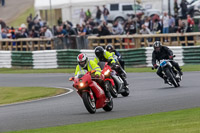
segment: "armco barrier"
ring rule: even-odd
[[[120,54],[121,52],[122,57],[125,62],[125,66],[128,67],[142,67],[146,66],[146,55],[145,53],[146,49],[142,48],[138,49],[134,49],[124,50],[119,50]]]
[[[57,51],[55,50],[49,50],[51,51],[45,50],[47,51],[34,51],[33,54],[33,67],[34,69],[47,68],[58,68],[57,61]]]
[[[11,68],[12,67],[11,63],[12,59],[11,56],[11,52],[9,51],[0,51],[0,68]]]
[[[77,55],[82,52],[87,54],[90,59],[94,59],[95,55],[93,50],[72,50],[68,49],[70,50],[47,50],[43,51],[25,52],[15,51],[17,52],[4,51],[0,51],[0,68],[32,68],[37,69],[56,68],[75,68],[77,64]],[[147,47],[149,48],[132,49],[124,50],[118,50],[121,54],[123,59],[125,62],[125,66],[128,67],[150,67],[153,65],[151,64],[153,48],[151,47]],[[199,47],[195,46],[197,47],[170,47],[170,48],[176,56],[175,61],[177,61],[181,66],[186,64],[200,64],[200,45]]]
[[[200,64],[200,47],[198,46],[194,47],[183,47],[183,53],[184,59],[183,60],[185,64]]]
[[[19,51],[17,52],[12,52],[12,57],[11,55],[12,59],[12,67],[17,68],[33,68],[33,61],[32,52],[23,52]]]
[[[57,60],[58,68],[75,68],[77,64],[77,57],[80,52],[80,50],[60,50],[58,51],[57,52]]]

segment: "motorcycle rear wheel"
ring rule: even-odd
[[[96,111],[96,107],[95,100],[94,98],[93,102],[88,92],[83,92],[82,94],[82,98],[85,106],[89,113],[94,114]]]
[[[130,91],[128,87],[123,88],[126,90],[120,94],[125,97],[129,95],[130,93]]]

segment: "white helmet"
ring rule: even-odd
[[[79,65],[83,68],[86,68],[88,63],[88,56],[87,58],[86,54],[82,53],[77,56],[77,61]]]

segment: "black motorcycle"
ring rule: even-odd
[[[165,77],[167,77],[167,80],[169,85],[173,85],[174,87],[178,87],[180,86],[180,82],[182,79],[182,75],[181,77],[176,69],[175,71],[175,69],[170,62],[170,60],[162,59],[164,60],[160,60],[160,63],[159,68],[160,66]]]

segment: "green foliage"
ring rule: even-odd
[[[8,104],[12,103],[25,101],[30,100],[37,99],[41,98],[48,97],[64,93],[67,90],[55,88],[41,87],[0,87],[0,104]]]
[[[93,122],[63,126],[46,128],[30,130],[19,131],[13,132],[8,132],[11,133],[63,133],[86,133],[84,132],[91,133],[143,133],[199,133],[200,131],[200,108],[193,108],[195,109],[191,109],[176,111],[162,113],[140,116],[125,118],[109,120]]]

